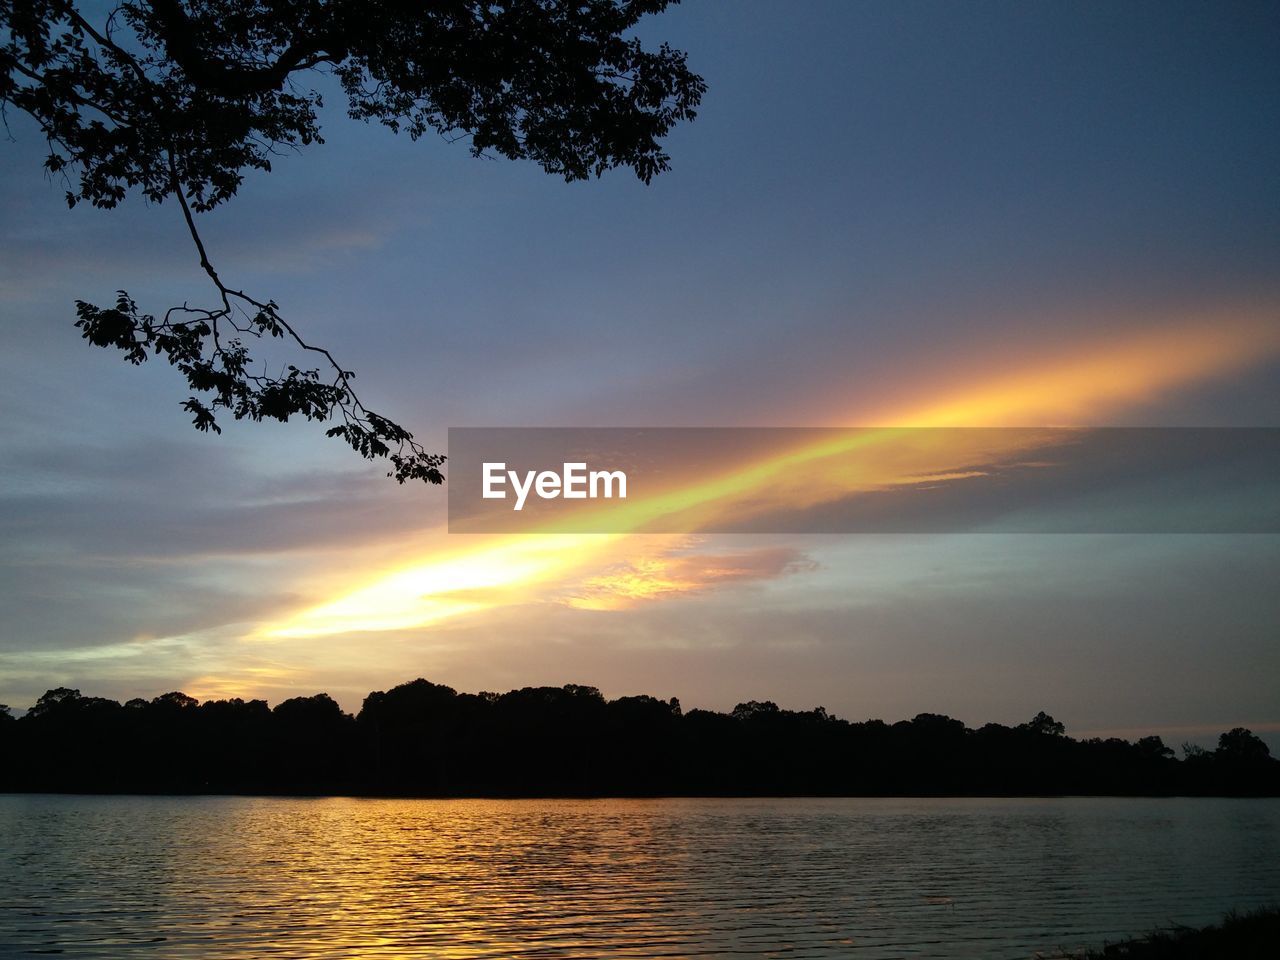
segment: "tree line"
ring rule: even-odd
[[[634,695],[607,701],[595,687],[572,685],[471,694],[419,679],[367,696],[358,715],[347,714],[328,694],[291,698],[271,707],[263,700],[211,700],[202,703],[180,692],[122,703],[64,688],[47,691],[21,718],[0,706],[0,790],[61,792],[331,794],[422,796],[900,795],[1280,795],[1280,765],[1262,740],[1243,727],[1222,734],[1215,751],[1184,744],[1181,760],[1158,736],[1077,740],[1066,735],[1064,726],[1043,712],[1016,727],[990,723],[975,729],[947,716],[927,713],[897,723],[844,721],[820,707],[806,711],[785,710],[770,701],[740,703],[730,713],[682,708],[677,700]]]

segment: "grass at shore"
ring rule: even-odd
[[[1155,932],[1146,937],[1114,943],[1079,955],[1080,960],[1274,960],[1280,956],[1280,908],[1272,908],[1245,913],[1232,912],[1226,915],[1221,923],[1200,929],[1186,928]]]

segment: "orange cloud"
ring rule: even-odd
[[[589,577],[571,589],[562,602],[577,609],[608,610],[622,609],[647,601],[669,599],[701,592],[728,584],[775,579],[816,568],[816,564],[796,549],[781,547],[771,547],[750,551],[726,554],[680,553],[663,553],[625,559],[611,564],[600,574]]]

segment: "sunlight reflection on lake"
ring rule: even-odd
[[[1280,800],[1116,799],[415,800],[10,796],[0,796],[0,956],[58,952],[65,956],[543,958],[656,957],[854,957],[1021,958],[1147,931],[1158,924],[1212,922],[1225,911],[1280,901]]]

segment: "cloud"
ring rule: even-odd
[[[589,610],[617,610],[648,601],[666,600],[708,591],[729,585],[776,579],[816,569],[816,563],[799,550],[787,547],[774,547],[734,553],[685,553],[650,555],[621,561],[569,588],[561,600],[570,607]]]
[[[113,446],[67,448],[12,444],[6,454],[10,470],[0,502],[0,557],[69,550],[81,555],[108,555],[121,559],[256,555],[353,547],[432,522],[431,511],[407,512],[405,490],[388,484],[370,485],[368,470],[357,469],[262,472],[263,467],[241,449],[220,439],[188,441],[134,441]]]
[[[30,658],[37,652],[58,652],[140,642],[149,638],[186,637],[225,627],[240,628],[307,599],[271,566],[258,565],[256,572],[247,568],[212,570],[206,562],[131,562],[122,558],[96,560],[65,551],[57,555],[0,562],[0,619],[6,624],[0,648]]]
[[[135,195],[110,212],[81,205],[68,210],[63,195],[70,184],[43,173],[44,140],[24,117],[16,116],[18,139],[6,146],[7,175],[0,186],[0,204],[6,212],[5,232],[0,237],[0,304],[31,304],[76,286],[76,295],[89,297],[105,285],[109,292],[119,285],[141,294],[144,287],[158,283],[182,284],[194,298],[215,293],[198,267],[196,252],[176,207],[146,203]],[[250,178],[235,201],[199,218],[198,225],[211,257],[225,272],[306,275],[328,270],[352,255],[379,249],[407,215],[390,187],[358,192],[332,190],[332,184],[313,174],[309,179],[296,170],[285,191],[263,191],[259,178]]]

